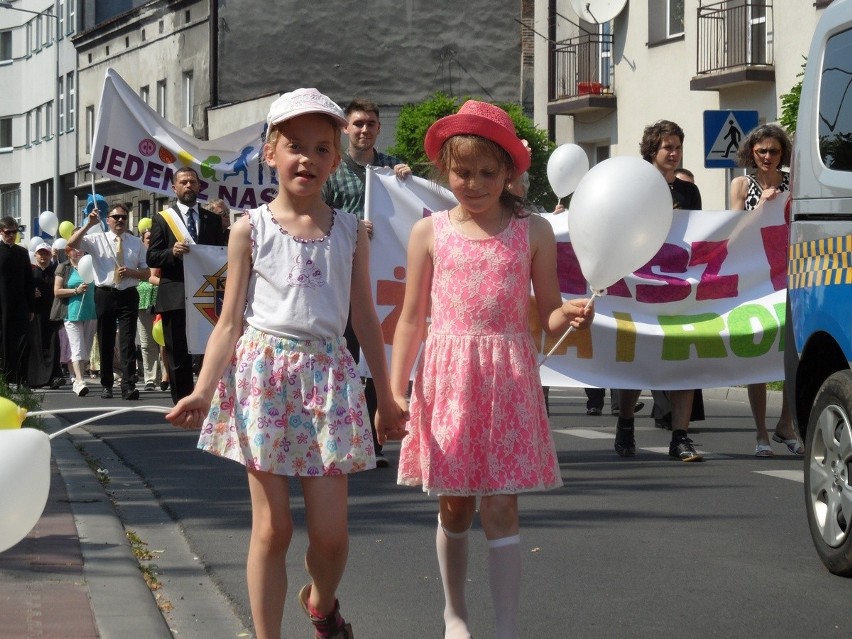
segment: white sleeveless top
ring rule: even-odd
[[[250,219],[252,247],[252,270],[248,286],[245,319],[250,326],[272,335],[299,340],[334,339],[343,335],[349,313],[352,266],[357,239],[358,219],[352,214],[337,210],[333,211],[331,231],[319,240],[301,240],[289,235],[273,218],[267,205],[246,212]]]

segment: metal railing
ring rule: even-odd
[[[697,74],[706,74],[749,66],[768,66],[774,64],[774,41],[773,8],[772,0],[753,2],[749,0],[725,0],[698,7],[698,15]]]
[[[567,40],[551,44],[551,66],[552,72],[549,96],[550,101],[589,95],[613,95],[611,54],[613,41],[612,35],[582,33]]]

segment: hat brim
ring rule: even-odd
[[[304,115],[314,113],[328,116],[334,120],[340,127],[344,127],[348,125],[348,122],[345,117],[341,117],[332,111],[320,108],[307,107],[302,109],[297,109],[273,120],[269,124],[269,129],[283,122]]]
[[[446,140],[456,135],[476,135],[492,141],[497,144],[509,154],[514,165],[514,173],[510,178],[515,179],[529,169],[531,162],[529,150],[515,134],[500,126],[490,119],[478,115],[469,113],[449,115],[435,122],[428,130],[424,140],[424,149],[430,161],[437,165],[441,149]]]

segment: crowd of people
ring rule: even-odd
[[[0,248],[3,371],[9,379],[26,380],[25,336],[37,316],[43,361],[31,365],[50,383],[61,372],[58,346],[44,359],[58,332],[49,312],[54,298],[62,301],[75,394],[86,395],[87,357],[96,339],[102,398],[113,397],[113,356],[117,353],[122,398],[137,399],[136,336],[140,336],[144,389],[170,388],[175,406],[166,418],[179,427],[201,429],[198,448],[245,465],[252,504],[247,582],[256,634],[260,638],[280,636],[287,585],[286,556],[293,533],[288,478],[298,478],[304,495],[309,543],[304,563],[310,579],[297,596],[318,638],[352,639],[336,596],[348,554],[347,475],[388,464],[381,451],[386,440],[402,441],[397,481],[438,497],[435,546],[445,600],[443,615],[445,639],[470,638],[466,597],[469,533],[477,511],[485,534],[497,638],[517,638],[521,563],[518,495],[562,486],[533,340],[528,329],[528,292],[532,288],[543,329],[550,335],[591,326],[595,308],[584,299],[563,301],[556,276],[556,244],[552,227],[526,199],[531,152],[502,108],[473,100],[429,127],[423,143],[437,182],[448,186],[459,203],[416,222],[409,239],[405,294],[388,369],[369,276],[371,223],[364,218],[366,166],[390,166],[401,181],[413,173],[405,162],[374,149],[381,124],[376,104],[357,98],[345,110],[313,88],[284,93],[269,107],[263,161],[277,173],[279,189],[273,201],[246,212],[232,225],[224,202],[198,203],[199,177],[191,167],[174,173],[175,203],[153,219],[151,230],[136,237],[128,232],[129,212],[122,203],[92,211],[68,241],[65,260],[57,260],[46,244],[36,247],[34,267],[26,250],[13,243],[18,227],[10,217],[0,220],[3,242]],[[187,344],[182,260],[198,244],[228,246],[228,287],[197,378]],[[743,139],[738,161],[749,173],[731,182],[732,207],[749,213],[786,190],[790,142],[783,129],[767,124]],[[675,123],[664,119],[646,127],[639,152],[669,183],[674,209],[701,210],[701,193],[682,163],[684,131]],[[704,418],[700,390],[653,390],[655,424],[672,431],[669,456],[685,462],[702,461],[688,435],[690,421]],[[766,384],[752,384],[748,390],[756,428],[756,456],[772,456],[771,439],[802,455],[786,404],[771,438],[766,426]],[[614,448],[619,457],[635,456],[634,416],[643,406],[638,389],[612,389],[611,412],[617,417]],[[602,414],[605,389],[588,389],[587,414]],[[154,312],[161,318],[165,346],[162,358],[152,339]],[[92,256],[93,282],[85,282],[78,268],[84,253]],[[362,353],[371,375],[362,380],[355,365]],[[90,233],[104,218],[109,228],[105,233]],[[298,276],[311,263],[311,281]],[[26,301],[12,308],[10,295]]]

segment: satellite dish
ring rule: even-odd
[[[628,0],[570,0],[572,7],[579,17],[584,20],[593,23],[603,23],[611,20],[617,16],[623,9]]]

